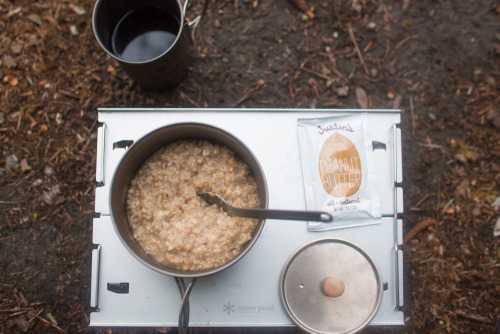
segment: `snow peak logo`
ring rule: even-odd
[[[229,315],[233,313],[272,313],[276,312],[276,308],[273,304],[265,305],[244,305],[234,304],[230,302],[227,302],[227,303],[223,305],[223,312]]]

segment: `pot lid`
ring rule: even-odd
[[[281,295],[282,301],[288,313],[295,323],[304,330],[310,333],[355,333],[367,325],[375,315],[380,305],[383,288],[381,276],[376,264],[366,252],[354,243],[340,239],[329,238],[316,240],[305,245],[296,251],[288,260],[283,269],[281,279]]]

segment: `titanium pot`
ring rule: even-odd
[[[248,165],[255,179],[258,189],[261,208],[268,208],[268,192],[266,180],[261,166],[251,151],[237,138],[225,131],[209,125],[197,123],[179,123],[160,128],[146,135],[135,143],[129,148],[117,167],[112,181],[110,193],[110,211],[114,227],[125,248],[138,260],[148,267],[158,272],[175,277],[186,278],[192,278],[204,276],[216,273],[229,267],[242,258],[251,248],[258,238],[264,226],[264,219],[258,220],[251,239],[243,248],[239,255],[228,262],[212,269],[193,271],[186,271],[158,262],[146,253],[140,245],[136,242],[128,222],[126,202],[127,194],[130,184],[135,175],[144,162],[155,152],[163,146],[180,139],[204,139],[227,146],[235,152],[238,157]]]

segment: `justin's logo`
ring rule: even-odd
[[[324,143],[321,149],[319,160],[319,170],[320,176],[324,189],[332,196],[337,198],[348,197],[356,193],[360,189],[362,178],[362,173],[360,157],[355,145],[346,137],[338,133],[333,133]]]

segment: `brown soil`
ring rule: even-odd
[[[364,332],[425,333],[493,333],[500,314],[500,240],[492,234],[499,217],[500,175],[500,33],[500,4],[498,0],[420,0],[307,0],[307,5],[313,8],[314,20],[306,18],[290,0],[213,0],[197,36],[196,57],[189,75],[175,90],[148,93],[135,86],[115,62],[105,55],[92,34],[91,17],[94,2],[80,0],[56,1],[0,0],[0,251],[0,333],[114,332],[118,330],[88,328],[90,269],[96,145],[97,107],[149,107],[402,108],[405,204],[405,328],[369,328]],[[225,330],[229,332],[263,332],[259,330]],[[189,12],[195,13],[200,5],[197,1]]]

